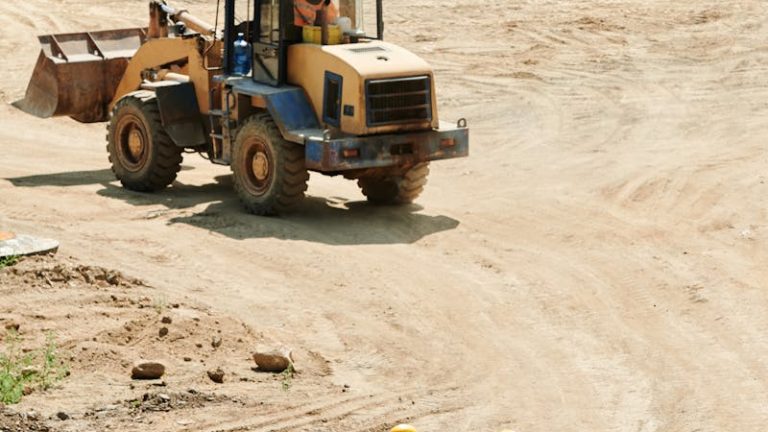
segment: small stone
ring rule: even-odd
[[[198,348],[202,348],[203,346],[203,344],[201,343],[196,343],[196,347]]]
[[[56,416],[59,420],[64,421],[68,420],[70,418],[68,414],[62,411],[56,414]]]
[[[290,350],[282,349],[283,350],[263,351],[257,352],[253,354],[253,358],[257,365],[260,371],[280,373],[284,371],[293,365],[292,354]]]
[[[159,399],[163,402],[170,402],[171,398],[169,395],[161,393],[162,394],[158,394],[158,399]]]
[[[38,374],[38,370],[35,367],[29,366],[22,369],[21,372],[22,377],[27,378]]]
[[[172,324],[172,318],[168,316],[164,316],[161,320],[162,323],[165,324]]]
[[[120,284],[120,280],[121,276],[119,273],[112,271],[108,272],[107,272],[105,280],[111,285],[116,286]]]
[[[164,337],[168,335],[169,331],[170,330],[166,327],[163,327],[159,329],[159,337]]]
[[[39,415],[37,412],[33,411],[30,411],[26,413],[26,418],[29,420],[35,421],[39,419]]]
[[[132,379],[139,380],[150,380],[159,379],[165,374],[165,366],[161,363],[153,361],[139,361],[134,364],[131,374]]]
[[[34,392],[34,388],[30,386],[25,386],[22,391],[22,393],[24,396],[28,396],[32,394]]]
[[[213,348],[219,348],[222,344],[222,338],[219,336],[214,336],[212,339],[211,344]]]
[[[191,362],[192,360],[192,358],[190,357],[185,357],[182,359],[186,362]]]
[[[224,383],[225,372],[220,368],[215,369],[217,370],[209,370],[207,373],[208,377],[214,382],[220,384]]]
[[[173,305],[172,303],[172,308],[174,309],[178,309],[180,308],[180,304],[176,303],[174,303]]]
[[[10,322],[5,324],[5,329],[10,331],[19,332],[20,326],[20,324],[15,322]]]

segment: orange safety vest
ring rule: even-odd
[[[293,25],[300,26],[314,25],[317,18],[317,13],[324,7],[325,0],[321,0],[318,4],[313,4],[308,0],[294,0],[294,13],[295,17]],[[326,10],[326,21],[330,23],[336,20],[339,14],[338,10],[333,1],[328,6]]]

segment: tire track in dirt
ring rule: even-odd
[[[209,432],[256,432],[304,430],[308,427],[332,422],[336,424],[346,421],[354,423],[350,418],[361,412],[366,413],[363,422],[369,422],[373,419],[384,418],[395,412],[402,418],[413,418],[434,411],[434,405],[423,408],[418,407],[409,401],[423,398],[433,393],[450,389],[437,389],[430,391],[412,389],[403,391],[396,394],[375,394],[343,398],[324,396],[319,401],[306,404],[287,409],[281,409],[272,413],[254,413],[253,417],[258,418],[245,423],[240,421],[229,424],[219,424],[214,428],[204,429]]]

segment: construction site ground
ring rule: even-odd
[[[441,119],[467,118],[471,128],[472,157],[434,164],[429,187],[417,205],[401,208],[368,206],[353,182],[312,175],[308,198],[294,216],[261,219],[244,213],[231,186],[229,170],[188,154],[176,185],[151,196],[126,191],[115,182],[106,159],[104,124],[83,125],[67,119],[39,120],[17,111],[8,104],[22,97],[39,50],[36,35],[145,25],[146,1],[29,0],[0,2],[0,72],[0,229],[59,239],[59,255],[26,260],[0,272],[0,321],[15,321],[29,344],[53,330],[71,368],[70,376],[48,392],[35,392],[0,415],[0,429],[70,431],[384,431],[401,420],[413,423],[422,431],[763,431],[768,423],[768,80],[768,3],[758,0],[677,2],[628,0],[471,0],[454,2],[390,0],[385,6],[387,39],[411,49],[435,66]],[[299,372],[292,378],[255,372],[249,354],[260,344],[293,348]],[[130,381],[130,364],[139,357],[159,359],[168,367],[164,383]],[[212,20],[215,1],[177,1],[177,5]],[[83,268],[120,272],[115,285],[83,276]],[[213,384],[204,373],[213,366],[228,373],[224,384]],[[166,337],[156,335],[165,313],[173,319]],[[217,350],[209,342],[218,334],[224,341]]]

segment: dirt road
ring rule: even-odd
[[[41,121],[15,111],[7,104],[22,95],[37,54],[35,34],[143,25],[145,8],[143,0],[103,2],[32,0],[0,3],[2,69],[0,127],[0,228],[58,238],[65,254],[140,277],[172,296],[187,296],[236,317],[290,345],[318,352],[331,362],[333,382],[351,385],[351,398],[328,402],[334,418],[353,416],[374,425],[409,417],[422,431],[511,429],[521,432],[564,430],[623,431],[762,431],[768,422],[768,184],[768,5],[758,0],[680,2],[644,1],[467,0],[454,3],[390,1],[386,6],[388,39],[413,49],[436,67],[443,119],[467,117],[472,128],[472,158],[435,164],[428,189],[417,207],[398,209],[369,207],[352,182],[312,176],[307,202],[296,215],[279,219],[254,218],[241,212],[226,168],[215,167],[190,154],[177,184],[158,195],[124,192],[113,180],[106,161],[103,125],[86,126],[67,120]],[[213,13],[212,2],[188,1],[187,8],[203,16]],[[298,411],[310,420],[295,430],[335,430]],[[220,421],[218,429],[247,425],[247,417]],[[296,400],[322,404],[324,395],[299,395]]]

